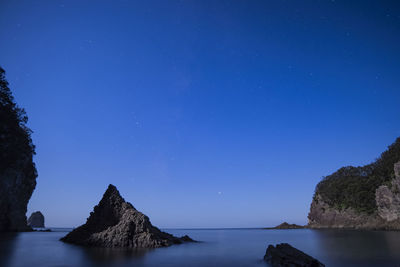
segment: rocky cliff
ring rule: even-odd
[[[135,209],[132,205],[124,200],[120,195],[116,187],[110,184],[101,200],[91,213],[85,224],[75,229],[60,240],[62,241],[86,246],[103,247],[118,247],[141,248],[152,248],[169,246],[173,244],[178,244],[186,242],[194,241],[187,236],[179,238],[167,233],[161,231],[152,225],[148,217]]]
[[[0,67],[0,231],[22,231],[31,229],[27,225],[26,217],[27,205],[29,200],[36,185],[37,172],[33,162],[34,148],[31,138],[31,131],[26,125],[27,117],[23,109],[19,108],[15,103],[5,77],[5,71]]]
[[[368,229],[400,229],[400,137],[381,156],[376,162],[362,167],[348,167],[342,168],[333,174],[325,178],[317,185],[308,217],[309,221],[308,226],[311,228],[345,228]]]

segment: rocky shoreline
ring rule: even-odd
[[[315,229],[337,228],[344,229],[386,230],[400,230],[400,151],[400,137],[394,144],[389,147],[375,163],[362,167],[349,167],[343,168],[318,184],[313,198],[308,216],[308,228]],[[324,196],[320,187],[322,183],[332,183],[331,187],[347,179],[353,179],[351,186],[359,181],[360,183],[367,179],[374,181],[379,179],[385,181],[376,187],[373,193],[374,198],[369,202],[372,209],[363,206],[356,208],[349,206],[344,206]],[[353,194],[363,194],[364,192],[360,189]],[[381,166],[388,166],[386,173]],[[344,194],[340,199],[347,198]]]
[[[377,188],[376,193],[376,204],[377,208],[376,212],[369,214],[358,212],[351,208],[339,210],[327,204],[319,194],[315,195],[311,205],[310,211],[308,216],[309,220],[308,227],[314,229],[336,228],[347,229],[383,230],[400,230],[400,162],[397,162],[394,167],[395,178],[392,180],[391,185],[382,185]]]

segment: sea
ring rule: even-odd
[[[295,229],[291,230],[239,229],[162,229],[165,231],[177,236],[187,235],[201,242],[176,245],[170,247],[147,250],[88,248],[60,242],[59,239],[72,229],[52,228],[52,232],[0,233],[0,266],[19,267],[28,267],[105,266],[139,266],[182,266],[186,267],[229,266],[269,266],[263,260],[267,246],[271,244],[288,243],[317,259],[327,266],[400,266],[400,232],[384,231],[328,230]]]

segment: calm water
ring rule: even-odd
[[[58,241],[68,230],[58,229],[54,232],[36,232],[12,234],[0,234],[0,266],[33,266],[38,267],[53,266],[180,266],[267,266],[262,260],[268,244],[287,242],[320,260],[328,266],[400,266],[400,232],[366,231],[310,230],[306,229],[296,230],[229,229],[197,230],[165,230],[177,236],[187,234],[203,243],[192,243],[145,251],[137,251],[113,249],[90,249],[68,244]]]

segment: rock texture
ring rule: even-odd
[[[27,223],[30,227],[39,228],[44,228],[45,226],[45,219],[43,215],[40,211],[37,211],[32,213],[27,222]]]
[[[308,216],[308,228],[340,228],[394,230],[400,230],[400,137],[381,156],[376,162],[362,167],[348,167],[342,168],[327,178],[329,179],[323,189],[325,194],[325,198],[321,192],[321,184],[324,180],[318,184],[313,199]],[[357,202],[352,205],[343,205],[346,203],[353,203],[349,199],[354,201],[353,195],[360,198],[367,207],[365,208]],[[352,186],[353,194],[343,193],[337,187],[347,190]],[[330,199],[326,195],[333,197],[334,200]]]
[[[378,209],[378,215],[383,219],[388,222],[392,222],[398,220],[400,217],[400,161],[394,165],[395,179],[392,180],[389,186],[385,185],[380,186],[376,191],[376,201]]]
[[[194,242],[191,238],[187,236],[179,238],[167,233],[161,231],[152,225],[148,217],[134,208],[130,203],[126,202],[120,195],[116,187],[110,184],[101,200],[91,213],[85,224],[75,229],[60,240],[62,241],[86,246],[103,247],[118,247],[141,248],[153,248],[169,246],[173,244],[180,244],[184,242]]]
[[[320,262],[312,257],[297,249],[286,243],[277,244],[275,248],[273,245],[269,245],[264,256],[264,260],[274,267],[288,267],[286,266],[295,267],[321,267],[325,265]]]
[[[347,208],[342,210],[337,209],[327,204],[318,193],[315,195],[311,205],[310,211],[308,216],[309,220],[308,226],[311,228],[344,228],[365,229],[400,230],[400,161],[394,165],[395,178],[391,181],[390,185],[382,185],[377,188],[375,194],[375,199],[377,208],[376,212],[369,214],[358,212],[351,208]]]
[[[310,210],[308,217],[309,221],[308,223],[308,227],[313,228],[344,228],[367,229],[371,229],[384,228],[385,222],[379,217],[374,214],[367,214],[356,212],[353,208],[348,208],[343,210],[339,210],[331,206],[324,202],[321,196],[317,194],[312,202]]]
[[[275,227],[265,228],[266,229],[283,229],[281,230],[286,229],[303,229],[306,227],[304,226],[303,226],[295,224],[290,224],[286,222],[283,222],[283,223]]]
[[[5,77],[5,71],[0,67],[0,231],[24,231],[32,229],[27,226],[26,216],[27,206],[29,200],[35,188],[36,184],[37,171],[33,162],[33,156],[35,153],[30,134],[30,129],[26,127],[27,117],[23,109],[20,109],[15,103]]]

